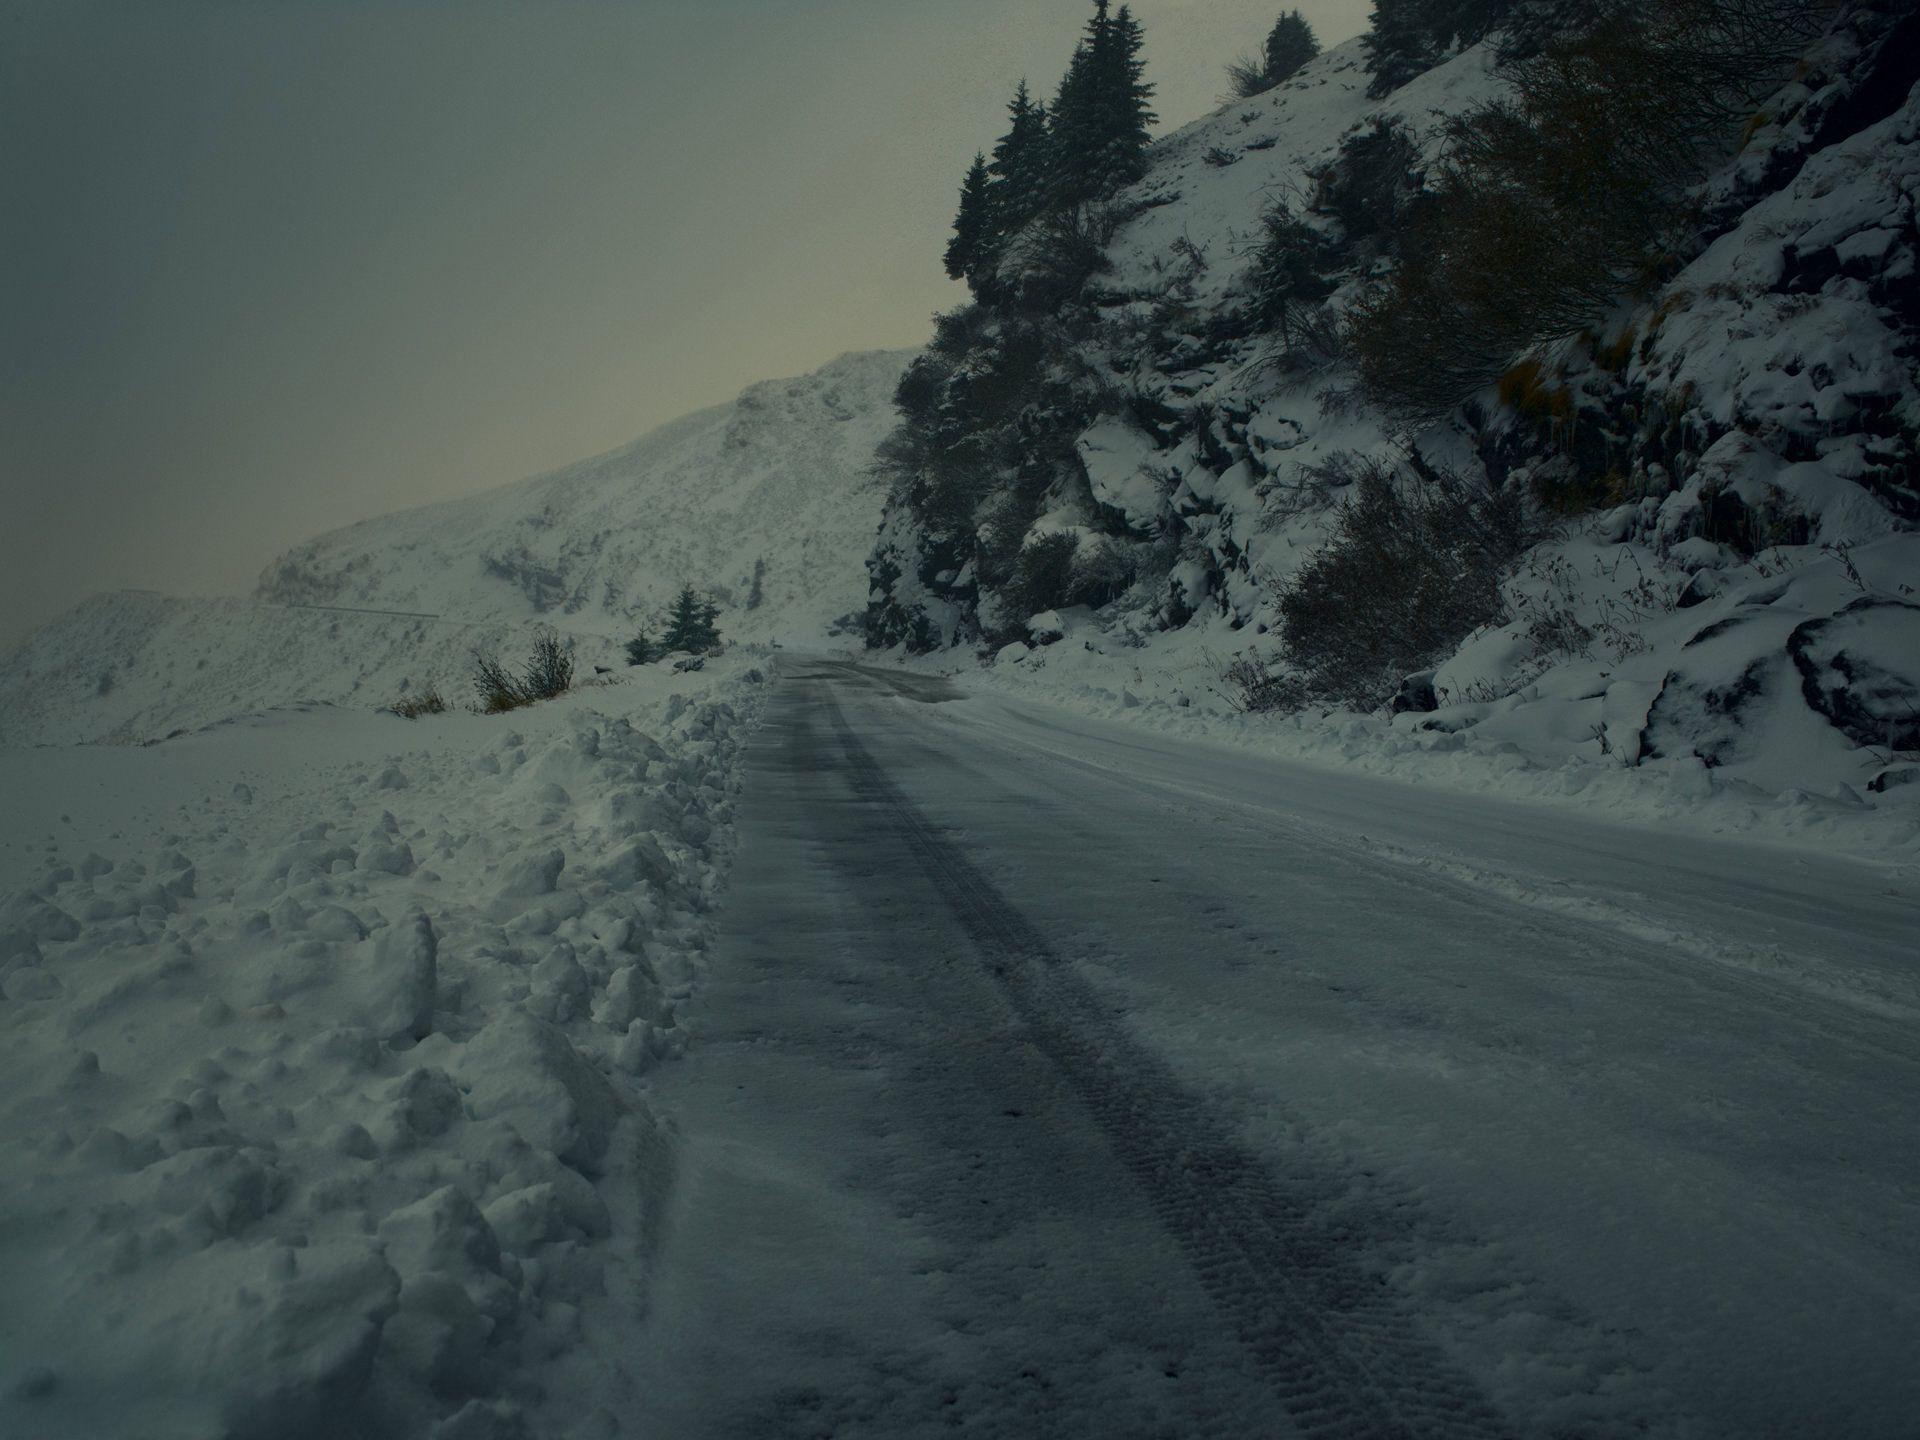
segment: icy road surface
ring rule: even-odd
[[[789,662],[751,759],[731,895],[687,1062],[659,1073],[653,1096],[679,1127],[679,1164],[654,1270],[647,1365],[660,1436],[1487,1436],[1913,1436],[1920,1419],[1920,1082],[1914,874],[1794,852],[1594,824],[1574,814],[1332,774],[1148,737],[1035,706],[966,697],[937,680],[820,659]]]

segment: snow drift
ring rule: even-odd
[[[881,495],[866,472],[904,356],[864,354],[675,423],[621,451],[488,494],[362,524],[304,545],[271,565],[251,601],[101,596],[26,640],[0,667],[0,1157],[0,1434],[474,1439],[619,1433],[641,1403],[632,1363],[674,1139],[647,1108],[646,1073],[687,1043],[678,1010],[699,981],[727,862],[740,753],[764,689],[765,640],[822,634],[857,605]],[[474,648],[516,665],[532,635],[550,630],[573,648],[574,691],[502,716],[466,711]],[[622,645],[687,582],[712,592],[730,648],[693,670],[625,665]],[[389,707],[435,688],[451,705],[411,721]]]
[[[743,656],[682,677],[652,669],[500,718],[452,714],[413,720],[314,704],[252,716],[149,747],[0,750],[9,809],[0,856],[0,1149],[0,1431],[40,1435],[471,1437],[601,1433],[636,1402],[622,1352],[643,1309],[653,1200],[670,1177],[671,1140],[646,1107],[644,1073],[686,1043],[675,1009],[698,980],[727,855],[736,762],[759,689]]]

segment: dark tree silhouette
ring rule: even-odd
[[[1008,107],[1011,126],[994,148],[988,170],[993,179],[992,195],[1000,233],[1009,236],[1030,221],[1045,201],[1048,159],[1048,120],[1044,106],[1033,102],[1023,79]]]
[[[1126,6],[1109,16],[1107,0],[1096,0],[1096,11],[1062,81],[1053,109],[1049,133],[1049,200],[1060,209],[1107,197],[1144,174],[1148,127],[1158,118],[1147,104],[1154,88],[1143,81],[1142,32]]]
[[[1297,9],[1280,15],[1265,40],[1258,62],[1242,59],[1226,66],[1234,94],[1248,99],[1271,89],[1291,76],[1320,53],[1320,46],[1304,16]]]
[[[1267,37],[1264,48],[1265,69],[1271,86],[1288,78],[1320,53],[1321,48],[1309,24],[1298,9],[1281,14]]]
[[[950,279],[970,278],[995,252],[1000,237],[988,169],[984,155],[977,153],[962,188],[959,208],[954,224],[954,234],[945,251],[945,269]]]

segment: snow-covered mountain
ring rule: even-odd
[[[1736,784],[1761,797],[1813,792],[1843,805],[1892,805],[1920,774],[1920,496],[1916,198],[1920,196],[1920,96],[1902,7],[1869,3],[1845,8],[1695,192],[1691,259],[1574,334],[1512,354],[1500,383],[1436,419],[1370,404],[1334,333],[1388,264],[1379,239],[1359,234],[1399,188],[1435,185],[1450,120],[1508,92],[1496,36],[1371,99],[1360,40],[1336,47],[1266,94],[1235,101],[1153,145],[1146,176],[1081,226],[1101,247],[1073,268],[1058,233],[1017,236],[980,289],[983,304],[949,318],[908,378],[909,424],[889,442],[895,489],[875,552],[874,643],[999,658],[997,683],[1071,697],[1087,690],[1189,709],[1203,694],[1254,707],[1291,687],[1321,716],[1395,746],[1518,750],[1532,766],[1638,767],[1687,785]],[[1288,591],[1325,553],[1367,471],[1392,472],[1416,496],[1438,475],[1525,500],[1541,533],[1512,557],[1480,620],[1404,666],[1365,699],[1304,686],[1282,645]],[[1257,316],[1262,253],[1282,206],[1302,255],[1326,245],[1332,294],[1290,337]],[[957,438],[981,458],[956,479]]]
[[[883,492],[868,474],[875,445],[892,423],[891,393],[907,354],[847,354],[809,376],[754,385],[733,402],[680,419],[619,450],[486,493],[363,522],[305,543],[269,565],[251,599],[194,600],[130,591],[95,597],[0,657],[0,744],[144,741],[300,699],[375,707],[436,687],[451,703],[465,700],[474,647],[517,661],[535,630],[548,626],[574,645],[579,667],[624,667],[623,644],[643,625],[654,626],[681,585],[693,584],[719,601],[722,636],[742,640],[821,635],[864,603],[862,562],[876,527]]]

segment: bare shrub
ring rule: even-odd
[[[1623,548],[1611,566],[1596,558],[1591,579],[1583,579],[1565,557],[1534,555],[1520,572],[1530,584],[1518,601],[1518,619],[1524,621],[1535,648],[1534,664],[1541,670],[1562,658],[1591,658],[1597,651],[1615,664],[1651,648],[1646,626],[1678,608],[1678,586],[1667,576],[1649,576],[1631,550]],[[1633,570],[1630,584],[1623,573],[1629,564]],[[1575,613],[1585,609],[1584,621]]]
[[[476,649],[473,653],[474,669],[473,682],[480,710],[486,714],[503,713],[519,707],[527,702],[517,682],[506,670],[497,657]]]
[[[1279,82],[1269,79],[1264,63],[1245,57],[1227,63],[1225,67],[1231,95],[1240,98],[1252,98],[1271,89]]]
[[[430,685],[419,693],[401,699],[392,707],[395,713],[404,718],[417,719],[424,715],[445,713],[448,708],[437,687]]]
[[[1230,688],[1225,698],[1238,709],[1247,713],[1293,713],[1307,707],[1312,698],[1307,686],[1298,675],[1285,670],[1275,670],[1267,659],[1251,653],[1236,656],[1220,669],[1221,678]]]
[[[1678,198],[1661,194],[1622,155],[1571,154],[1577,137],[1548,138],[1528,117],[1510,106],[1492,105],[1456,125],[1438,189],[1398,238],[1399,266],[1355,305],[1349,320],[1348,342],[1368,394],[1388,408],[1428,415],[1444,412],[1500,377],[1517,351],[1591,321],[1623,291],[1653,275],[1661,233],[1676,222]]]
[[[1277,529],[1291,518],[1307,510],[1320,510],[1330,504],[1334,492],[1354,486],[1362,467],[1371,464],[1351,451],[1332,451],[1316,463],[1286,466],[1262,487],[1264,506],[1261,518],[1262,529]]]
[[[1333,540],[1302,569],[1280,595],[1283,657],[1297,670],[1303,691],[1371,709],[1394,695],[1403,676],[1429,666],[1471,632],[1505,614],[1500,582],[1513,562],[1542,532],[1521,498],[1510,490],[1490,491],[1443,469],[1404,479],[1378,464],[1363,461],[1356,469],[1353,492],[1341,507]]]
[[[481,713],[501,713],[557,696],[572,688],[574,665],[572,654],[550,630],[537,637],[532,654],[521,677],[513,677],[495,655],[476,649],[472,654],[474,665],[473,682]]]
[[[574,668],[573,656],[553,632],[545,632],[537,638],[520,687],[525,703],[552,698],[564,693],[572,687]]]

